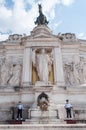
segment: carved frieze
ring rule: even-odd
[[[21,41],[22,35],[16,34],[12,34],[14,35],[9,35],[9,37],[7,41],[9,42],[13,42],[18,41],[16,42]]]
[[[7,59],[6,58],[0,59],[1,63],[0,61],[0,85],[9,85],[7,84],[12,85],[20,85],[21,79],[22,65],[22,64],[18,59],[18,57],[16,61],[15,58],[11,57],[13,58],[11,61],[11,58]]]
[[[70,41],[76,41],[76,35],[73,33],[67,33],[63,34],[59,33],[58,36],[59,39],[65,41],[63,42]]]
[[[64,74],[65,82],[67,86],[77,85],[84,84],[86,83],[86,58],[81,57],[79,62],[77,63],[73,62],[75,61],[69,62],[65,62],[63,66],[64,66]]]

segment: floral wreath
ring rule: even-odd
[[[47,111],[48,109],[49,104],[48,95],[43,92],[38,96],[37,102],[37,106],[38,105],[41,111]],[[44,98],[44,100],[41,99]]]
[[[47,101],[43,101],[39,103],[39,106],[42,111],[47,111],[48,109],[48,102]]]

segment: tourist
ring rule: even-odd
[[[67,118],[72,118],[71,114],[71,110],[72,106],[69,102],[68,98],[66,101],[66,102],[65,106],[64,106],[66,110]]]
[[[19,120],[19,117],[21,121],[22,119],[22,112],[23,106],[21,102],[20,100],[17,106],[17,120]]]

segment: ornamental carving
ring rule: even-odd
[[[67,62],[64,63],[64,76],[66,85],[69,86],[77,85],[82,84],[86,84],[86,59],[82,57],[81,57],[79,62],[77,64],[75,61]]]

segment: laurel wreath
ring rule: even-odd
[[[48,109],[48,102],[47,101],[43,101],[39,103],[39,106],[42,111],[47,111]]]

